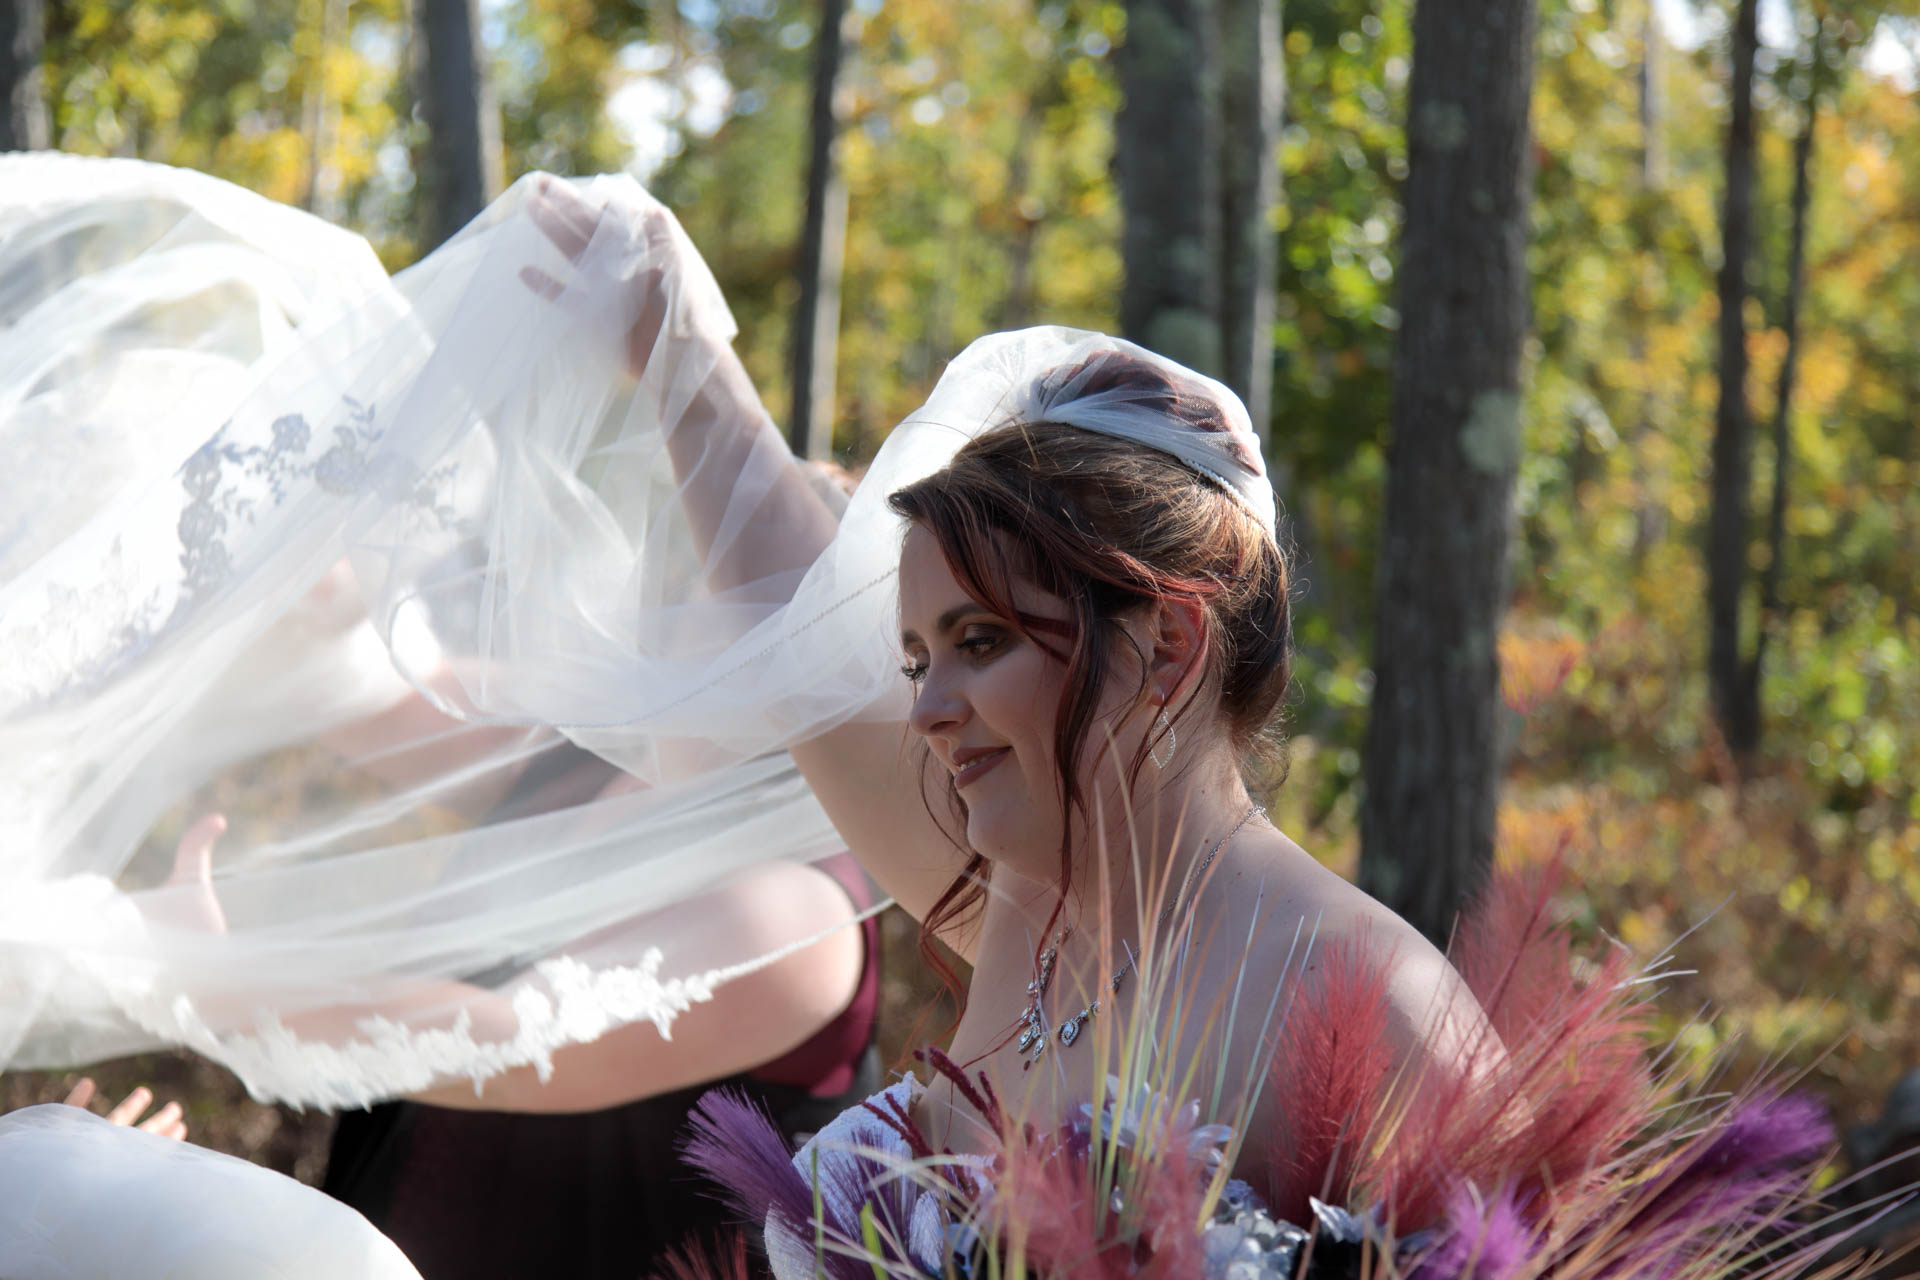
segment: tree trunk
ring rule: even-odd
[[[485,207],[504,185],[499,111],[491,90],[481,41],[478,0],[412,0],[412,54],[415,95],[429,135],[419,158],[423,250],[431,250],[446,241]]]
[[[1126,37],[1114,55],[1124,102],[1115,122],[1115,165],[1123,215],[1121,327],[1127,339],[1216,377],[1222,372],[1220,331],[1218,123],[1218,90],[1214,44],[1215,0],[1127,0]]]
[[[844,0],[821,0],[820,26],[816,37],[805,223],[798,258],[799,297],[794,318],[791,357],[791,442],[795,453],[811,459],[830,459],[847,197],[836,170],[835,156],[838,127],[836,97],[841,60]]]
[[[1642,296],[1650,298],[1659,296],[1658,217],[1666,169],[1664,131],[1666,108],[1663,80],[1663,31],[1653,0],[1645,0],[1642,58],[1639,76],[1639,121],[1642,129],[1640,165],[1642,243],[1640,264]],[[1636,568],[1666,532],[1666,509],[1651,493],[1652,479],[1647,463],[1648,444],[1658,431],[1661,393],[1645,373],[1647,366],[1646,331],[1654,319],[1654,309],[1636,304],[1634,329],[1630,339],[1630,362],[1643,376],[1630,460],[1634,483],[1635,520],[1631,556]]]
[[[1788,263],[1783,315],[1785,346],[1778,376],[1772,434],[1774,466],[1768,521],[1768,558],[1761,578],[1759,626],[1747,675],[1745,695],[1754,708],[1756,739],[1758,730],[1759,684],[1768,639],[1778,620],[1780,583],[1785,556],[1785,522],[1792,462],[1790,419],[1800,347],[1800,323],[1805,281],[1805,249],[1810,200],[1810,167],[1818,110],[1823,42],[1817,25],[1809,49],[1807,91],[1800,131],[1794,141]]]
[[[1758,0],[1739,0],[1732,35],[1732,101],[1725,153],[1726,183],[1723,210],[1723,260],[1719,270],[1719,396],[1712,450],[1712,481],[1707,553],[1709,634],[1708,673],[1714,708],[1723,734],[1737,757],[1751,754],[1758,737],[1757,701],[1745,675],[1741,635],[1741,603],[1747,579],[1752,432],[1746,385],[1748,366],[1744,309],[1748,295],[1747,266],[1751,252],[1755,153],[1753,92]]]
[[[1040,119],[1057,96],[1057,63],[1048,61],[1038,87],[1030,94],[1025,112],[1021,113],[1009,159],[1007,188],[1011,233],[1008,248],[1008,285],[999,310],[999,329],[1025,328],[1033,311],[1034,283],[1032,264],[1040,219],[1032,213],[1032,157],[1040,130]]]
[[[44,25],[43,0],[9,0],[0,7],[0,150],[44,150],[51,145],[43,63]]]
[[[1243,399],[1263,446],[1269,437],[1278,240],[1272,217],[1281,197],[1281,174],[1278,156],[1284,88],[1281,0],[1217,0],[1220,6],[1221,98],[1221,259],[1223,380]]]
[[[325,220],[341,222],[345,213],[340,169],[335,160],[342,104],[328,96],[326,68],[330,54],[345,32],[347,0],[320,0],[318,10],[318,39],[302,102],[302,128],[308,143],[307,183],[301,206]]]
[[[1483,878],[1493,853],[1499,768],[1497,632],[1507,600],[1513,487],[1521,447],[1519,370],[1528,317],[1529,112],[1535,28],[1533,0],[1421,0],[1413,14],[1414,60],[1408,112],[1409,161],[1399,282],[1402,321],[1396,344],[1384,531],[1378,570],[1373,703],[1366,745],[1360,883],[1438,942],[1448,937],[1458,908]]]

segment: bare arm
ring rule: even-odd
[[[677,257],[696,253],[658,204],[639,210],[600,209],[566,182],[544,181],[530,208],[531,216],[559,250],[579,263],[607,218],[634,218],[629,234],[647,243],[658,265],[633,277],[633,322],[626,341],[627,372],[640,383],[640,393],[660,398],[668,449],[681,497],[711,587],[726,588],[811,564],[832,540],[838,517],[807,480],[758,397],[747,372],[729,343],[669,313],[681,299],[671,269]],[[704,376],[682,403],[665,403],[676,373],[704,369]],[[559,286],[543,278],[530,281],[537,288],[556,293]]]
[[[597,1110],[736,1074],[776,1059],[807,1040],[845,1010],[858,988],[864,957],[863,933],[850,925],[853,907],[832,877],[815,868],[784,864],[763,869],[693,904],[712,924],[705,932],[733,956],[774,950],[833,928],[832,934],[761,970],[723,985],[709,1002],[697,1004],[674,1020],[667,1039],[649,1022],[628,1023],[589,1043],[571,1045],[553,1054],[553,1073],[545,1083],[531,1067],[517,1068],[486,1081],[478,1092],[470,1082],[454,1081],[415,1095],[416,1100],[461,1109],[555,1113]],[[695,968],[727,963],[718,949],[711,956],[675,956]]]
[[[837,516],[810,482],[767,413],[731,345],[699,332],[677,334],[666,312],[672,301],[662,268],[636,277],[636,319],[627,343],[629,371],[645,385],[667,383],[660,371],[676,364],[711,370],[668,431],[667,444],[683,506],[704,559],[707,584],[721,590],[808,566],[827,548],[837,528]],[[920,760],[902,723],[845,724],[791,750],[796,762],[850,849],[886,891],[918,918],[938,899],[966,863],[965,853],[930,814],[921,787]],[[578,261],[604,215],[569,185],[555,182],[544,187],[532,213],[561,252]],[[661,245],[679,244],[663,209],[637,215],[649,220],[638,232]],[[960,937],[954,943],[969,957],[972,943]]]
[[[717,587],[731,586],[812,563],[832,539],[838,520],[805,477],[764,410],[735,354],[727,347],[697,404],[705,425],[686,419],[668,440],[685,507],[705,550],[710,548],[742,473],[777,468],[773,483],[754,516],[708,564],[708,581]],[[919,920],[965,865],[965,855],[930,813],[922,785],[923,752],[916,752],[904,722],[846,723],[791,749],[794,760],[853,854],[891,896]],[[971,961],[971,938],[955,937],[952,943]]]
[[[672,954],[674,972],[696,975],[795,946],[799,949],[762,969],[719,986],[710,1001],[695,1004],[674,1021],[667,1039],[649,1021],[622,1026],[592,1042],[568,1046],[553,1054],[554,1072],[545,1084],[531,1067],[513,1069],[485,1082],[480,1094],[464,1079],[433,1086],[414,1096],[444,1106],[503,1111],[558,1112],[596,1110],[734,1074],[776,1059],[826,1026],[846,1008],[858,988],[865,958],[864,933],[852,924],[856,909],[836,879],[817,867],[780,863],[760,867],[671,910],[680,918],[695,912],[698,927],[680,929],[687,941]],[[288,1011],[282,1019],[298,1036],[321,1043],[343,1043],[365,1035],[362,1024],[370,1015],[425,1019],[425,1025],[450,1026],[464,1016],[475,1040],[509,1041],[519,1028],[512,986],[495,991],[455,980],[394,981],[366,1001]],[[211,814],[193,825],[181,840],[170,884],[179,891],[145,908],[154,922],[204,933],[226,933],[226,917],[211,883],[211,851],[225,828],[225,818]],[[632,934],[645,938],[651,926],[642,916],[581,939],[574,953],[585,957]],[[245,1023],[253,1010],[204,1007],[203,1015]]]
[[[944,774],[929,775],[926,753],[917,749],[905,725],[897,722],[845,724],[811,741],[795,745],[790,752],[843,839],[884,891],[917,920],[923,918],[966,865],[963,833],[947,834],[936,815],[944,812]],[[978,935],[976,920],[941,938],[971,964]]]

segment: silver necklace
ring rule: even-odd
[[[1064,944],[1071,931],[1070,927],[1061,933],[1059,941],[1048,945],[1039,956],[1037,974],[1026,986],[1028,1005],[1016,1023],[1020,1029],[1015,1049],[1024,1058],[1023,1071],[1042,1059],[1050,1041],[1043,1005],[1057,962],[1059,946]],[[1203,876],[1227,843],[1253,818],[1262,811],[1254,804],[1183,879],[1180,891],[1155,921],[1156,932],[1170,920],[1194,883]],[[1101,1001],[1097,998],[1059,1024],[1053,1033],[1063,1048],[1073,1045],[1087,1022],[1100,1012]],[[1135,959],[1129,947],[1127,960],[1112,976],[1108,985],[1110,994],[1117,995],[1127,974],[1134,968]]]

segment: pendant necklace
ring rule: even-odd
[[[1043,1002],[1057,963],[1059,946],[1064,944],[1071,931],[1070,926],[1060,934],[1059,942],[1048,945],[1039,957],[1037,974],[1026,986],[1028,1005],[1015,1024],[1020,1028],[1015,1050],[1024,1058],[1023,1071],[1043,1058],[1051,1038],[1045,1020]],[[1203,876],[1225,846],[1262,809],[1254,804],[1184,878],[1178,895],[1162,912],[1155,923],[1155,931],[1167,924],[1193,884]],[[1073,1045],[1087,1022],[1100,1012],[1101,1001],[1097,998],[1052,1029],[1062,1048]],[[1135,967],[1135,958],[1128,947],[1128,960],[1114,972],[1108,984],[1109,994],[1118,995],[1126,975]]]

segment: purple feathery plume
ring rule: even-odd
[[[1834,1131],[1820,1102],[1804,1094],[1763,1094],[1737,1102],[1720,1122],[1697,1137],[1677,1155],[1669,1175],[1637,1217],[1663,1237],[1672,1230],[1689,1234],[1716,1226],[1763,1225],[1784,1210],[1794,1187],[1805,1180],[1812,1161],[1834,1142]]]
[[[829,1280],[872,1280],[873,1264],[833,1246],[859,1246],[862,1240],[861,1209],[870,1208],[879,1229],[886,1261],[909,1262],[888,1245],[910,1241],[919,1190],[898,1171],[858,1150],[822,1151],[816,1165],[819,1183],[818,1216],[812,1175],[796,1167],[786,1140],[764,1111],[738,1091],[721,1089],[706,1093],[695,1107],[683,1151],[687,1161],[721,1186],[724,1200],[753,1225],[777,1218],[800,1240],[813,1241],[817,1233],[824,1243],[815,1259]],[[854,1130],[853,1142],[864,1149],[883,1148],[879,1132]]]
[[[1836,1135],[1820,1101],[1804,1094],[1762,1095],[1744,1100],[1732,1109],[1723,1123],[1708,1131],[1708,1141],[1686,1164],[1669,1190],[1682,1193],[1701,1182],[1769,1176],[1810,1161],[1833,1143]]]
[[[1524,1215],[1517,1192],[1511,1186],[1503,1189],[1489,1200],[1482,1200],[1469,1185],[1461,1185],[1452,1193],[1438,1239],[1419,1260],[1410,1280],[1505,1280],[1518,1274],[1538,1245],[1532,1227]]]
[[[811,1221],[814,1206],[811,1188],[795,1168],[787,1140],[767,1114],[739,1090],[717,1089],[702,1095],[691,1117],[682,1152],[687,1162],[710,1177],[724,1191],[724,1200],[749,1222],[762,1222],[770,1215],[779,1215],[798,1227]]]

